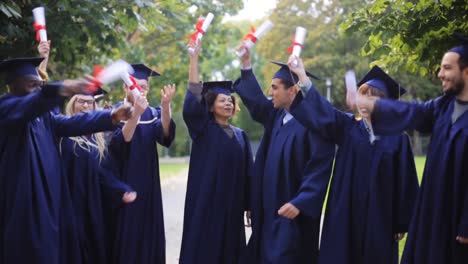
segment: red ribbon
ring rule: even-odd
[[[293,39],[293,43],[287,50],[288,53],[292,53],[294,46],[298,46],[302,48],[303,46],[303,45],[295,41],[295,39]]]
[[[36,39],[39,43],[40,41],[40,36],[39,31],[42,30],[46,30],[46,26],[45,25],[37,24],[36,21],[33,25],[33,26],[36,31]]]
[[[190,37],[190,45],[195,45],[198,35],[198,33],[201,33],[203,36],[205,33],[205,31],[203,31],[202,26],[204,22],[204,18],[200,18],[196,24],[195,26],[197,31],[191,34]]]
[[[102,84],[97,78],[102,71],[104,69],[100,66],[96,66],[98,65],[94,66],[93,77],[94,77],[91,82],[91,84],[87,87],[87,91],[90,95],[91,94],[95,93],[98,89],[98,88],[102,86]]]
[[[136,89],[141,92],[142,89],[141,88],[137,83],[135,78],[131,75],[129,76],[132,83],[132,85],[128,88],[131,90],[132,90]]]
[[[252,25],[251,27],[251,32],[247,33],[243,38],[243,40],[249,40],[253,43],[256,43],[257,39],[254,35],[254,34],[256,31],[254,27]]]

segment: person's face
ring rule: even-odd
[[[444,93],[449,93],[457,95],[464,89],[465,83],[462,76],[462,72],[460,69],[458,62],[460,55],[455,52],[447,52],[442,59],[441,66],[440,70],[438,74],[438,78],[442,81],[442,88]]]
[[[269,90],[268,94],[272,99],[272,101],[274,108],[281,109],[287,108],[291,105],[293,98],[294,100],[294,95],[293,88],[286,89],[285,85],[282,83],[281,79],[275,78],[271,80],[271,86]]]
[[[17,95],[22,96],[29,94],[36,91],[40,90],[42,85],[44,84],[44,81],[38,76],[30,75],[26,75],[24,76],[19,77],[12,83],[13,90],[12,92]]]
[[[229,95],[222,94],[218,94],[215,100],[211,109],[212,112],[215,117],[223,119],[228,119],[232,118],[234,111],[234,104],[231,96]]]
[[[367,119],[371,118],[370,117],[370,112],[368,108],[366,106],[362,105],[359,104],[359,101],[357,101],[357,105],[358,111],[362,118]],[[381,97],[376,95],[372,95],[372,93],[371,89],[368,89],[365,93],[361,93],[363,96],[368,97],[374,97],[381,98]]]
[[[95,110],[95,100],[93,96],[89,95],[76,95],[76,99],[73,106],[73,113],[79,113]]]

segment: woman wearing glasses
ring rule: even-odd
[[[119,194],[123,203],[130,203],[135,200],[136,194],[130,187],[116,179],[111,172],[105,169],[108,166],[101,166],[102,163],[107,162],[106,152],[107,148],[102,132],[85,136],[61,138],[60,147],[65,173],[62,186],[62,201],[60,229],[61,249],[61,263],[108,263],[106,255],[104,226],[101,190]],[[93,95],[74,95],[66,106],[66,115],[73,116],[89,111],[96,110],[97,106]]]

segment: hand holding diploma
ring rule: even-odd
[[[292,46],[289,47],[288,52],[297,57],[301,57],[300,56],[305,38],[307,31],[305,28],[301,27],[298,27],[297,26],[295,35]],[[292,62],[292,65],[296,68],[298,63],[296,59],[295,61]]]
[[[259,39],[269,31],[273,28],[273,24],[270,20],[266,20],[256,31],[255,28],[251,27],[251,32],[245,35],[243,39],[243,44],[249,48],[253,47],[253,46],[257,41]],[[246,49],[245,48],[241,48],[236,51],[236,53],[238,57],[242,57],[246,51]]]
[[[124,73],[128,73],[132,74],[134,71],[131,65],[126,62],[122,60],[117,61],[112,63],[105,68],[101,70],[99,67],[95,67],[94,78],[93,84],[88,87],[89,92],[92,93],[99,87],[116,81],[121,79]]]
[[[207,13],[209,14],[205,17],[207,18],[200,18],[196,24],[196,32],[195,32],[190,36],[190,40],[188,50],[190,54],[194,52],[192,46],[196,45],[196,43],[200,42],[205,33],[212,21],[214,17],[215,16],[211,13]]]

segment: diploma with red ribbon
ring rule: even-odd
[[[208,13],[206,17],[204,18],[200,18],[196,24],[196,32],[190,35],[190,41],[189,46],[193,46],[194,45],[199,41],[201,40],[207,29],[211,23],[214,17],[213,13]],[[193,47],[189,47],[188,49],[190,53],[193,53],[194,51]]]
[[[99,68],[100,67],[95,67],[93,76],[94,78],[93,84],[88,88],[88,93],[92,93],[96,91],[98,87],[114,82],[121,79],[124,73],[128,73],[133,74],[134,70],[132,66],[123,60],[119,60],[112,63],[103,69]]]
[[[45,18],[45,14],[44,7],[38,7],[33,9],[34,22],[33,26],[36,31],[36,39],[38,42],[43,41],[47,41],[46,25]]]
[[[126,85],[128,87],[135,98],[141,95],[141,87],[137,84],[136,79],[127,72],[123,72],[121,76],[122,79]]]
[[[248,33],[244,36],[243,41],[244,45],[245,45],[250,48],[256,43],[258,39],[259,39],[269,31],[271,30],[274,25],[273,24],[270,20],[266,20],[256,31],[252,25],[251,28],[251,32]],[[236,51],[237,56],[241,57],[245,54],[246,50],[245,49],[241,49],[241,50]]]
[[[296,27],[296,31],[292,46],[289,47],[288,52],[291,53],[297,57],[300,57],[301,52],[305,38],[307,31],[305,28],[301,27]],[[293,66],[297,66],[297,63],[299,63],[295,60],[292,62]]]

